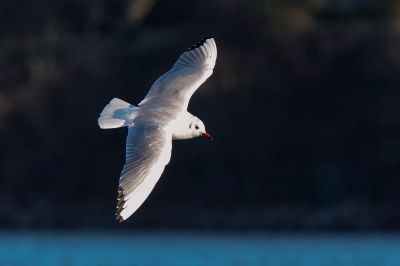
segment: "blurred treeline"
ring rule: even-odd
[[[0,226],[13,228],[116,227],[114,220],[118,178],[124,161],[125,129],[102,131],[97,126],[97,116],[111,98],[118,97],[136,104],[143,98],[152,82],[169,68],[184,49],[206,36],[213,36],[216,40],[219,54],[213,75],[192,98],[189,110],[201,118],[216,140],[211,143],[203,139],[174,143],[172,160],[152,194],[142,207],[123,227],[171,227],[237,229],[282,229],[381,230],[400,229],[400,2],[395,0],[280,0],[204,0],[200,1],[114,0],[78,1],[72,0],[0,0]]]

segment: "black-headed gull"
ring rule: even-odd
[[[155,81],[144,99],[136,106],[117,98],[112,99],[110,103],[104,108],[98,120],[99,128],[106,129],[123,127],[128,126],[128,134],[126,142],[126,161],[119,180],[118,199],[116,217],[117,221],[122,222],[132,215],[142,204],[149,195],[160,177],[171,156],[172,140],[187,139],[202,136],[212,139],[210,134],[206,132],[204,124],[201,120],[187,111],[188,104],[191,97],[197,89],[213,72],[217,56],[217,48],[213,38],[206,38],[185,51],[181,55],[171,69]]]

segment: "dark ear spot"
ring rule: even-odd
[[[190,123],[189,126],[190,130],[192,127],[192,123]]]

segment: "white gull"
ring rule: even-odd
[[[172,140],[187,139],[202,136],[212,139],[210,134],[206,132],[204,124],[201,120],[187,111],[188,104],[191,97],[197,89],[213,72],[217,56],[217,48],[213,38],[206,38],[185,51],[181,55],[171,69],[155,81],[145,98],[136,106],[117,98],[112,99],[110,103],[104,108],[98,120],[99,128],[106,129],[124,127],[128,127],[128,134],[126,142],[126,161],[119,179],[118,199],[116,217],[117,221],[122,222],[131,216],[142,204],[150,194],[161,175],[165,167],[170,161],[172,145]]]

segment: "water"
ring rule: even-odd
[[[53,265],[78,266],[105,265],[162,266],[202,266],[206,265],[235,266],[259,265],[272,266],[347,266],[351,265],[368,266],[400,266],[400,235],[325,235],[255,234],[187,233],[183,232],[169,233],[102,233],[72,232],[54,233],[50,232],[22,233],[12,233],[2,232],[0,236],[0,265],[15,265],[44,266]]]

